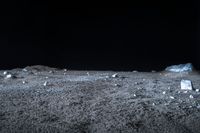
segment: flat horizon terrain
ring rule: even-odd
[[[181,90],[180,83],[182,79],[191,80],[193,84],[193,89],[200,89],[200,75],[198,72],[182,73],[175,73],[163,71],[159,72],[138,72],[94,71],[76,71],[52,68],[41,66],[31,66],[23,69],[19,68],[11,70],[0,70],[0,133],[47,133],[119,133],[200,133],[200,93],[194,90],[186,91]]]

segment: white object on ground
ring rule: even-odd
[[[21,70],[25,72],[29,71],[25,68],[23,69]]]
[[[47,86],[48,82],[46,80],[43,85],[46,86]]]
[[[199,92],[199,89],[194,90],[197,92]]]
[[[118,77],[118,74],[116,73],[111,76],[114,78]]]
[[[13,77],[11,76],[13,75],[9,74],[7,75],[6,75],[5,79],[8,79]]]
[[[192,86],[192,82],[189,80],[181,80],[181,90],[192,90],[193,89]]]
[[[6,71],[4,71],[3,74],[5,75],[9,72]]]
[[[189,98],[193,99],[194,98],[193,95],[190,95]]]
[[[166,93],[166,91],[161,92],[165,95]]]
[[[176,99],[172,96],[170,96],[171,99]]]
[[[191,72],[193,69],[193,65],[190,63],[185,64],[175,65],[170,66],[165,69],[166,71],[175,72]]]
[[[25,82],[27,81],[22,81],[23,84],[27,83]]]

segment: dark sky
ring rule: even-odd
[[[1,48],[0,57],[0,69],[19,67],[23,67],[27,65],[31,65],[40,64],[55,67],[85,70],[85,69],[102,70],[135,70],[148,71],[153,69],[158,70],[164,69],[167,65],[192,62],[196,68],[200,68],[200,59],[198,37],[198,5],[196,1],[180,2],[162,3],[157,6],[152,5],[146,6],[141,5],[136,7],[136,5],[125,8],[79,8],[67,7],[65,2],[35,1],[28,0],[24,1],[14,1],[5,3],[1,9],[0,44]]]

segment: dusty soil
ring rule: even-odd
[[[200,89],[200,76],[197,72],[187,73],[151,72],[153,73],[139,72],[123,72],[101,71],[67,71],[41,66],[34,66],[21,69],[7,70],[8,74],[12,74],[11,78],[5,79],[4,70],[0,71],[0,133],[38,133],[36,132],[54,133],[128,133],[200,133],[200,92],[192,91],[185,92],[180,89],[180,83],[181,79],[188,79],[192,81],[194,89]],[[116,73],[119,74],[115,77],[111,76]],[[194,96],[191,99],[190,95]]]

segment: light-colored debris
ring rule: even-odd
[[[52,69],[51,71],[50,69],[49,73],[53,73]]]
[[[87,72],[87,75],[90,76],[90,74],[91,73]]]
[[[192,90],[193,89],[192,86],[192,82],[189,80],[181,80],[181,90]]]
[[[197,92],[199,92],[199,89],[194,90]]]
[[[190,63],[186,63],[188,64],[173,65],[166,68],[165,70],[171,72],[191,72],[193,69],[193,65]]]
[[[166,93],[166,91],[164,91],[161,93],[165,95]]]
[[[46,76],[45,79],[48,79],[50,77]]]
[[[5,79],[8,79],[13,77],[11,76],[13,75],[9,74],[7,75],[6,75]]]
[[[7,75],[8,73],[9,72],[5,71],[4,70],[3,75]]]
[[[172,96],[170,96],[171,99],[176,99]]]
[[[198,103],[197,108],[200,109],[200,104],[199,105]]]
[[[153,106],[155,106],[155,103],[152,103]]]
[[[167,89],[170,90],[171,89],[170,85]]]
[[[25,72],[29,71],[25,68],[23,69],[21,70]]]
[[[112,75],[112,78],[117,78],[118,77],[118,73],[116,73]]]
[[[114,86],[119,87],[122,85],[116,84],[114,84]]]
[[[46,80],[43,85],[46,86],[47,86],[48,82]]]
[[[22,81],[23,85],[24,84],[28,83],[26,81]]]
[[[132,95],[135,97],[138,95],[134,94]]]
[[[187,91],[182,92],[185,93],[185,94],[189,92]]]
[[[189,98],[193,99],[194,98],[193,95],[190,95]]]
[[[67,69],[64,69],[64,72],[67,72]]]
[[[137,72],[139,72],[135,70],[131,71],[135,73]]]

